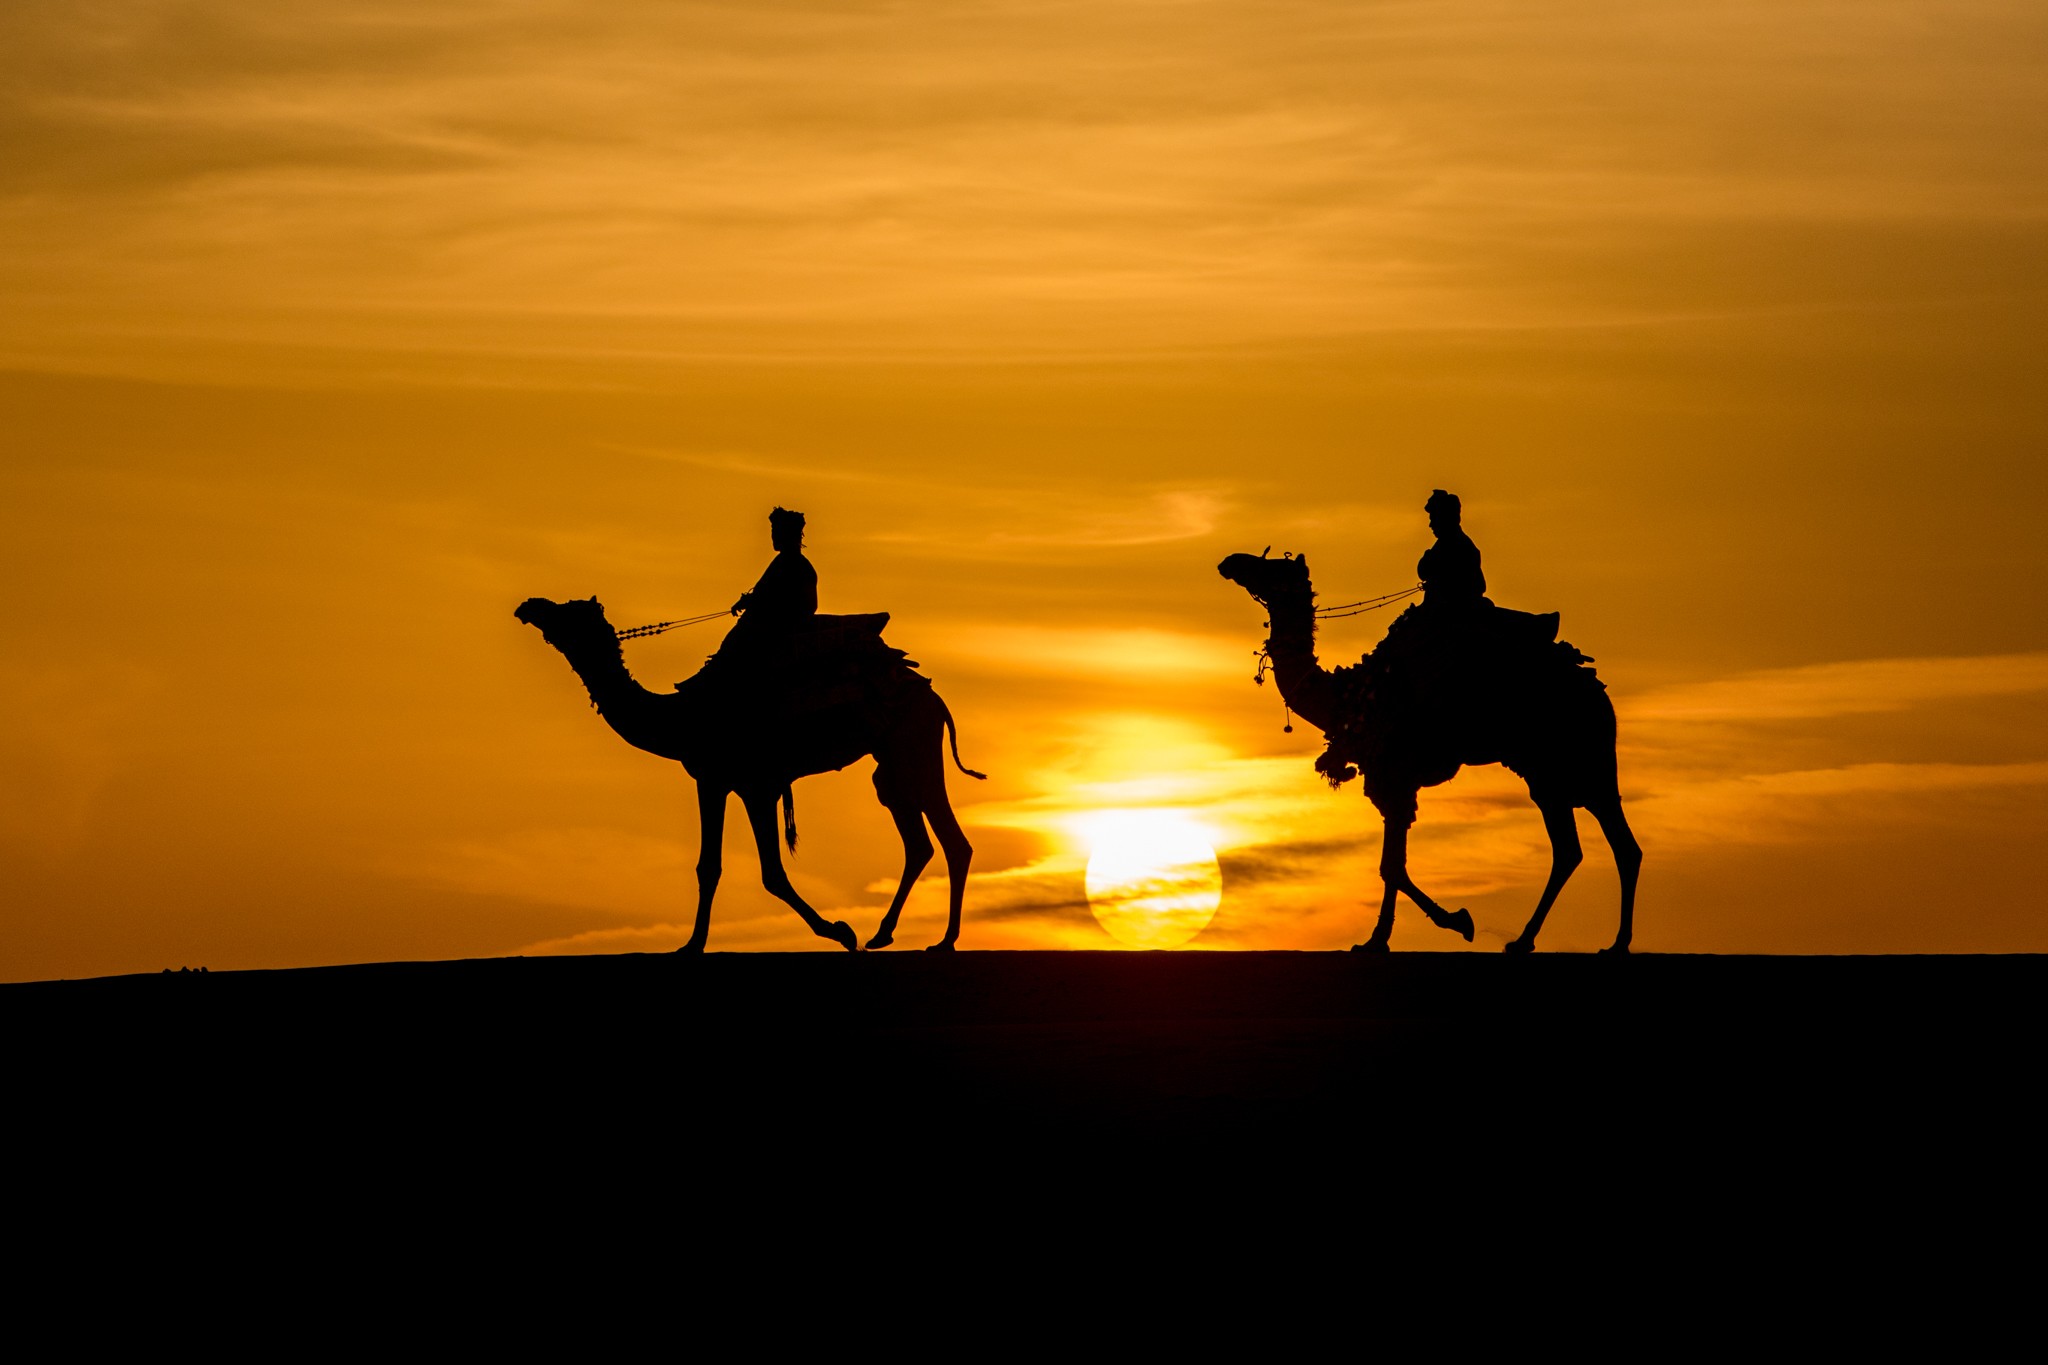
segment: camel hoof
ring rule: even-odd
[[[842,921],[833,923],[825,936],[833,939],[838,942],[849,952],[860,952],[858,936],[849,924]]]
[[[675,956],[697,956],[703,954],[705,945],[701,942],[693,940],[684,944],[674,951]]]
[[[1508,942],[1504,946],[1504,952],[1511,955],[1524,955],[1533,953],[1535,945],[1533,940],[1519,938]]]
[[[893,933],[886,930],[880,930],[866,943],[865,950],[872,951],[888,947],[893,941]]]
[[[1597,955],[1604,956],[1630,956],[1630,947],[1628,943],[1618,942],[1608,947],[1599,950]]]
[[[1446,917],[1444,927],[1452,929],[1461,934],[1465,941],[1469,943],[1473,941],[1475,933],[1475,923],[1468,909],[1461,908],[1453,914]]]
[[[1386,941],[1370,940],[1364,943],[1354,945],[1350,951],[1354,953],[1377,954],[1387,954],[1390,950]]]
[[[955,943],[951,940],[946,940],[929,946],[925,951],[930,952],[945,952],[949,953],[955,951]]]

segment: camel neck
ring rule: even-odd
[[[646,691],[631,676],[624,662],[621,651],[615,645],[609,649],[598,646],[562,651],[595,703],[603,710],[610,703],[628,699],[632,693]]]
[[[1270,632],[1266,647],[1273,666],[1275,680],[1287,704],[1296,714],[1326,732],[1334,711],[1330,676],[1321,666],[1316,656],[1313,593],[1306,590],[1267,602],[1270,620]]]
[[[630,744],[668,756],[673,744],[670,727],[662,724],[654,712],[661,696],[648,690],[631,677],[617,644],[562,651],[604,720]]]

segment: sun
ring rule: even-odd
[[[1084,827],[1092,843],[1085,879],[1087,897],[1096,919],[1110,935],[1128,946],[1146,949],[1171,948],[1187,943],[1207,926],[1221,903],[1221,874],[1216,852],[1202,827],[1183,812],[1171,809],[1101,811],[1087,818]]]

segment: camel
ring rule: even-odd
[[[899,653],[879,644],[877,623],[871,643],[885,656],[889,685],[871,705],[840,705],[789,717],[763,735],[735,700],[731,688],[701,672],[666,694],[650,691],[633,679],[623,660],[619,638],[596,598],[558,603],[536,596],[517,607],[515,618],[536,628],[564,656],[585,686],[592,704],[616,733],[636,748],[681,763],[697,784],[701,842],[697,867],[698,903],[693,931],[678,953],[701,954],[708,936],[711,908],[721,873],[721,846],[728,796],[739,795],[753,831],[765,889],[791,907],[816,934],[858,952],[856,931],[843,921],[828,923],[798,894],[787,876],[776,841],[776,805],[782,802],[787,845],[797,846],[792,784],[797,778],[839,769],[873,754],[877,795],[895,822],[905,850],[901,882],[868,950],[889,946],[911,888],[934,854],[926,823],[945,853],[950,883],[949,918],[944,937],[928,951],[951,951],[957,941],[972,850],[951,807],[946,790],[943,745],[951,737],[953,762],[971,777],[985,777],[960,764],[954,718],[931,686]]]
[[[1354,952],[1387,952],[1397,895],[1405,893],[1435,925],[1474,937],[1470,911],[1446,912],[1419,888],[1408,872],[1406,850],[1420,789],[1449,781],[1461,767],[1501,763],[1523,779],[1544,821],[1552,849],[1552,868],[1536,909],[1520,936],[1504,945],[1510,954],[1530,953],[1551,906],[1582,858],[1574,811],[1586,807],[1597,819],[1615,857],[1621,884],[1620,931],[1603,955],[1629,952],[1641,852],[1623,813],[1617,782],[1615,713],[1603,686],[1571,645],[1542,642],[1549,654],[1530,652],[1535,662],[1502,687],[1497,669],[1473,682],[1410,669],[1404,678],[1376,652],[1354,667],[1327,671],[1316,658],[1314,593],[1306,557],[1239,554],[1220,562],[1221,576],[1244,587],[1270,614],[1266,653],[1287,706],[1330,738],[1330,752],[1317,766],[1336,784],[1362,772],[1365,792],[1383,816],[1382,899],[1374,931]]]

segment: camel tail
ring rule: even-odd
[[[798,836],[794,807],[793,786],[787,784],[781,796],[784,815],[784,835],[787,846],[792,852],[797,848]]]
[[[946,731],[951,745],[952,758],[958,768],[965,774],[978,780],[987,780],[987,774],[966,767],[961,761],[958,749],[957,728],[954,717],[941,698],[940,703]]]

